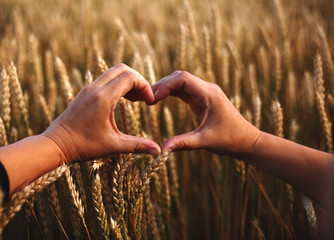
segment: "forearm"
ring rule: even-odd
[[[50,139],[42,135],[29,137],[10,145],[0,148],[0,160],[4,166],[7,172],[9,180],[9,189],[10,195],[27,185],[40,176],[58,167],[64,160],[64,156],[57,145]]]
[[[328,181],[330,172],[327,170],[332,167],[333,161],[333,155],[300,145],[291,141],[262,132],[253,146],[249,154],[243,158],[244,161],[250,164],[284,180],[315,200],[323,205],[324,201],[323,196],[328,184],[333,184]]]

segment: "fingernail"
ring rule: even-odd
[[[151,149],[149,152],[149,154],[154,156],[155,157],[159,155],[161,153],[155,149]]]
[[[154,94],[155,98],[158,94],[159,92],[159,88]]]

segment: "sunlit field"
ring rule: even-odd
[[[62,113],[80,90],[112,66],[122,62],[140,72],[151,85],[163,77],[177,70],[185,70],[207,81],[218,84],[243,116],[259,129],[323,151],[332,152],[332,120],[334,112],[334,68],[332,55],[334,47],[334,2],[330,0],[242,0],[228,1],[134,0],[122,1],[56,0],[52,1],[0,0],[0,146],[7,145],[30,135],[42,133],[56,117]],[[148,155],[128,154],[112,155],[106,158],[60,167],[37,180],[15,194],[0,210],[0,233],[3,239],[222,239],[230,240],[249,239],[313,239],[317,232],[321,207],[286,183],[239,160],[212,154],[201,150],[166,153],[155,159]],[[132,135],[148,137],[161,144],[169,137],[193,130],[200,121],[181,100],[171,97],[149,108],[145,103],[121,99],[116,108],[116,121],[120,131]]]

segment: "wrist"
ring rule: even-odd
[[[59,124],[56,125],[52,124],[45,132],[41,134],[44,137],[48,139],[54,144],[58,151],[63,163],[67,164],[71,164],[74,160],[79,158],[77,152],[77,151],[72,140],[72,136],[71,135],[64,127]]]
[[[259,141],[262,137],[263,132],[258,129],[252,125],[251,126],[251,127],[246,130],[246,134],[241,139],[238,143],[238,147],[237,150],[233,152],[232,157],[238,158],[239,159],[245,159],[252,155],[254,153],[254,149],[255,149]]]
[[[262,146],[263,141],[268,141],[268,139],[266,139],[268,134],[264,132],[259,130],[259,133],[256,139],[252,145],[247,152],[247,153],[242,156],[242,160],[247,161],[245,162],[249,161],[260,154],[260,151],[263,150],[263,146]]]
[[[65,164],[69,164],[70,163],[66,157],[66,156],[62,150],[56,142],[52,139],[43,133],[42,134],[35,136],[35,137],[39,138],[42,143],[43,141],[43,146],[48,146],[48,148],[52,150],[50,152],[52,155],[48,161],[48,162],[52,161],[51,164],[56,167],[57,167],[65,163]]]

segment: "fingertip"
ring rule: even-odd
[[[154,93],[155,100],[159,100],[160,94],[160,92],[158,88]]]
[[[172,152],[177,151],[177,145],[176,147],[174,141],[173,143],[173,138],[171,138],[167,140],[163,145],[161,149],[161,152],[165,152],[171,150]]]
[[[155,157],[159,156],[161,153],[161,149],[159,145],[153,141],[150,140],[151,144],[150,142],[150,146],[149,149],[148,154],[153,155]]]
[[[155,92],[158,88],[158,84],[159,82],[156,83],[151,86],[152,91]]]
[[[150,106],[154,105],[159,101],[155,99],[153,102],[146,102],[146,104]]]
[[[146,96],[145,101],[147,105],[151,105],[155,104],[156,99],[155,99],[154,95],[147,95],[147,98]]]
[[[162,151],[158,151],[157,149],[151,149],[149,152],[149,154],[155,157],[159,156],[161,152]]]

